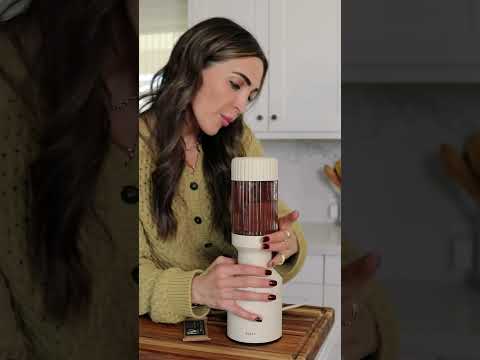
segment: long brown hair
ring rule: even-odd
[[[33,107],[38,134],[38,154],[31,165],[29,179],[31,191],[30,207],[32,216],[32,225],[27,239],[32,273],[43,284],[45,309],[53,318],[61,320],[73,314],[79,316],[90,302],[92,278],[79,249],[80,228],[90,214],[103,224],[95,212],[94,205],[95,190],[98,178],[110,144],[110,125],[108,109],[105,99],[110,95],[102,78],[102,69],[109,51],[119,55],[121,50],[113,45],[116,37],[114,27],[117,21],[129,23],[127,11],[123,0],[96,1],[92,0],[51,0],[47,1],[33,1],[28,12],[11,25],[10,30],[27,29],[37,31],[39,44],[32,58],[24,59],[29,70],[31,83],[39,96]],[[129,51],[136,54],[137,39],[133,28],[130,33],[125,26]],[[131,67],[135,72],[139,63],[131,62]],[[110,236],[105,228],[106,238]]]
[[[155,119],[152,130],[156,155],[156,167],[151,176],[152,196],[154,215],[160,236],[166,238],[176,233],[177,223],[172,207],[173,200],[185,163],[185,146],[182,140],[182,131],[187,124],[187,112],[191,110],[191,101],[202,84],[201,72],[212,64],[232,59],[246,57],[257,57],[262,61],[264,70],[260,90],[263,84],[268,67],[268,62],[256,39],[246,30],[229,19],[221,18],[211,18],[197,24],[182,35],[177,42],[166,65],[156,73],[152,81],[150,91],[141,97],[148,109],[145,114],[153,114]],[[224,234],[226,240],[230,231],[230,191],[224,190],[230,188],[230,164],[233,157],[245,155],[240,141],[243,133],[243,120],[241,116],[227,128],[223,128],[214,136],[200,135],[204,154],[203,168],[208,187],[212,206],[213,226]]]

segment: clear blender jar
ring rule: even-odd
[[[266,267],[272,257],[272,253],[263,249],[263,237],[278,230],[278,163],[276,159],[260,157],[242,157],[233,159],[231,169],[232,243],[238,251],[238,263]],[[263,344],[277,340],[282,337],[282,278],[276,270],[272,268],[272,274],[267,278],[277,281],[277,286],[269,288],[248,288],[243,290],[268,293],[276,295],[276,299],[268,302],[252,301],[236,301],[240,306],[249,311],[257,314],[262,318],[262,322],[247,320],[239,317],[232,313],[228,313],[227,324],[227,336],[233,340],[245,343]]]

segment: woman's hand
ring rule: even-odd
[[[236,300],[251,301],[272,301],[276,299],[275,294],[251,292],[240,288],[271,288],[277,285],[276,281],[268,279],[267,276],[271,274],[271,270],[257,266],[236,264],[234,260],[226,257],[221,256],[216,259],[204,273],[195,277],[192,282],[192,303],[206,305],[212,308],[226,310],[248,320],[257,321],[262,321],[258,314],[251,313],[238,305]]]
[[[287,259],[298,252],[298,240],[292,228],[293,223],[298,220],[299,216],[298,211],[292,211],[292,212],[279,219],[279,231],[265,236],[263,240],[263,248],[266,250],[277,253],[267,265],[268,267],[272,267],[282,265],[286,259]]]
[[[369,282],[373,277],[379,265],[379,258],[370,254],[361,258],[342,268],[342,329],[341,333],[342,341],[342,359],[349,360],[359,360],[377,351],[379,343],[375,319],[372,313],[364,304],[364,300],[367,294],[367,286]]]

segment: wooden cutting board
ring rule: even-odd
[[[313,360],[324,342],[334,322],[334,310],[330,308],[323,308],[308,306],[303,306],[299,308],[288,310],[283,313],[283,335],[281,339],[271,344],[263,345],[246,345],[237,343],[229,339],[226,335],[226,314],[224,313],[208,316],[208,334],[212,341],[204,342],[183,342],[183,323],[177,324],[155,324],[147,317],[139,317],[139,360],[250,360],[254,359],[275,360]]]

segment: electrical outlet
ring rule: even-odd
[[[327,207],[327,217],[329,220],[329,222],[334,222],[338,221],[339,213],[339,207],[336,201],[335,202],[334,200],[330,202]]]

